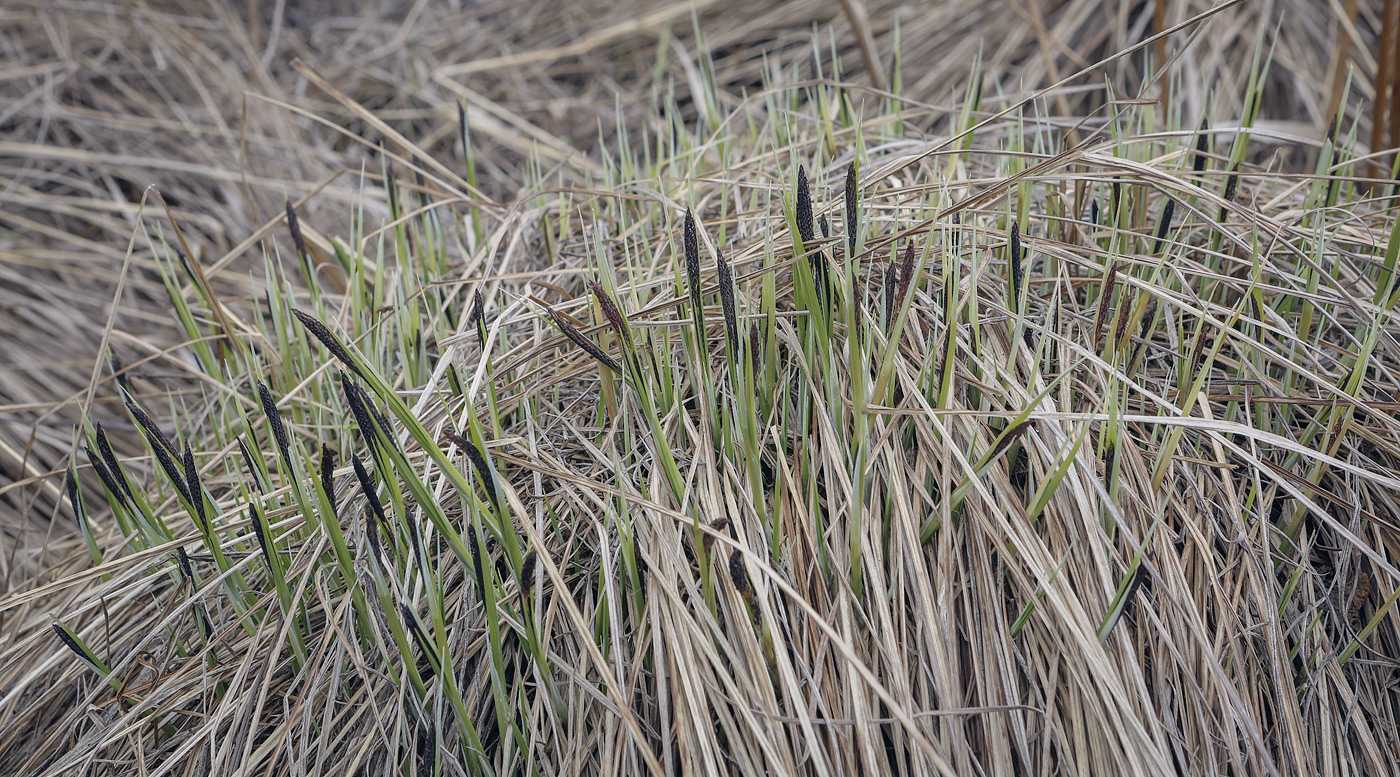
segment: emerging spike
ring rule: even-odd
[[[363,380],[364,376],[348,351],[334,334],[318,319],[293,307],[291,311],[305,328],[338,360]]]

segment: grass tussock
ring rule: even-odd
[[[134,217],[134,245],[177,340],[180,391],[132,377],[107,336],[102,387],[81,400],[69,450],[84,450],[50,479],[55,506],[79,526],[48,573],[0,599],[0,772],[30,774],[944,774],[1382,773],[1397,760],[1397,546],[1400,248],[1391,175],[1374,179],[1355,82],[1344,79],[1337,117],[1310,141],[1262,125],[1287,54],[1265,30],[1208,79],[1150,65],[1157,40],[1105,37],[1100,70],[1146,61],[1137,78],[1010,94],[996,57],[967,57],[942,104],[911,98],[912,27],[886,33],[856,11],[846,53],[891,64],[878,91],[850,82],[826,32],[774,52],[739,90],[712,49],[689,83],[657,78],[646,121],[617,106],[595,156],[570,155],[536,137],[503,178],[508,139],[478,133],[475,104],[417,142],[304,61],[296,66],[349,134],[381,149],[342,192],[343,229],[323,232],[300,201],[271,208],[249,294],[230,293],[184,236],[195,219],[175,206]],[[1225,11],[1192,19],[1158,10],[1181,47],[1242,16]],[[436,71],[440,86],[488,67],[468,62]],[[1059,26],[1100,4],[1064,3]],[[500,69],[530,66],[529,55],[503,54]]]

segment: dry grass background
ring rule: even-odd
[[[0,8],[0,463],[0,653],[50,667],[69,655],[52,639],[38,651],[34,618],[79,599],[73,588],[43,589],[55,577],[75,572],[84,553],[61,481],[83,408],[113,431],[119,452],[136,457],[145,451],[113,388],[102,344],[120,356],[140,396],[197,396],[198,378],[148,247],[131,236],[146,187],[157,186],[221,299],[241,310],[263,297],[261,239],[289,245],[280,222],[284,200],[296,200],[313,245],[346,231],[362,164],[377,170],[376,153],[335,128],[378,142],[382,128],[313,85],[289,63],[296,57],[434,159],[460,166],[455,104],[462,99],[472,108],[481,191],[495,213],[512,203],[532,152],[576,185],[600,175],[599,154],[618,141],[618,127],[657,129],[656,86],[673,78],[686,119],[705,109],[687,98],[700,82],[699,26],[728,104],[760,89],[765,62],[809,60],[813,31],[837,52],[852,83],[884,83],[897,22],[907,99],[955,109],[980,49],[989,92],[1025,95],[1144,39],[1154,31],[1154,4],[1105,0],[866,2],[856,29],[841,2],[471,2],[253,3],[192,2],[18,2]],[[1064,753],[1012,724],[970,734],[953,724],[937,730],[957,769],[1002,772],[1027,764],[994,743],[1001,736],[1075,773],[1151,773],[1175,747],[1218,747],[1210,762],[1246,774],[1310,764],[1334,773],[1373,768],[1395,751],[1393,669],[1381,658],[1361,694],[1377,706],[1358,708],[1349,683],[1327,706],[1338,721],[1361,714],[1375,721],[1355,743],[1339,733],[1348,724],[1309,719],[1258,723],[1289,743],[1250,741],[1261,729],[1226,722],[1236,715],[1271,716],[1267,697],[1229,697],[1230,682],[1203,676],[1213,666],[1177,656],[1190,688],[1208,688],[1201,730],[1235,730],[1237,741],[1176,743],[1136,704],[1152,695],[1133,688],[1134,703],[1072,698],[1117,717],[1103,721],[1118,740],[1082,730],[1064,734],[1085,749]],[[1339,2],[1251,0],[1216,16],[1180,60],[1182,116],[1198,116],[1207,99],[1199,83],[1227,84],[1214,95],[1216,116],[1237,116],[1259,28],[1280,25],[1263,106],[1261,166],[1286,170],[1309,165],[1330,111],[1338,41],[1350,35]],[[1101,106],[1104,80],[1131,95],[1143,79],[1140,60],[1125,57],[1046,102],[1058,116],[1084,116]],[[37,716],[0,685],[0,764],[28,763],[24,727],[69,720],[68,709]],[[1355,27],[1356,92],[1364,106],[1371,96],[1380,3],[1362,3]],[[1173,25],[1212,5],[1194,0],[1167,0],[1165,22]],[[375,222],[389,213],[381,189],[366,199]],[[1078,676],[1104,667],[1051,665],[1035,669]],[[980,688],[1008,679],[974,663]],[[138,774],[151,765],[124,764],[110,773]],[[1137,743],[1119,754],[1103,749],[1108,741]],[[624,747],[617,756],[639,770],[636,753]],[[882,58],[878,76],[866,68],[870,51]],[[179,772],[193,774],[205,763],[193,758]],[[847,768],[875,762],[863,751]],[[1172,40],[1174,54],[1193,31]]]

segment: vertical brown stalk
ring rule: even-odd
[[[1386,127],[1388,132],[1388,149],[1400,148],[1400,0],[1387,0],[1385,7],[1389,28],[1388,40],[1390,59],[1389,108],[1387,115]],[[1389,177],[1390,169],[1389,165],[1383,174]],[[1378,91],[1377,101],[1383,99]]]
[[[1351,59],[1352,38],[1348,31],[1348,24],[1338,24],[1338,42],[1330,68],[1330,89],[1328,109],[1325,115],[1335,118],[1341,109],[1342,92],[1345,87],[1347,72],[1347,66]],[[1346,0],[1343,14],[1354,28],[1358,12],[1358,0]]]
[[[1396,29],[1400,14],[1400,0],[1385,0],[1380,34],[1378,40],[1377,62],[1378,66],[1375,82],[1375,96],[1372,113],[1373,119],[1370,148],[1372,154],[1377,154],[1382,148],[1386,139],[1387,112],[1394,74],[1394,50],[1396,46]],[[1385,178],[1380,157],[1374,157],[1372,164],[1372,178]]]

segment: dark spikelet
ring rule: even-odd
[[[122,361],[115,352],[111,352],[109,360],[110,366],[114,379],[122,390],[128,394],[132,393],[132,389],[129,382],[126,368]]]
[[[605,318],[616,335],[626,348],[632,348],[632,340],[630,330],[625,316],[605,289],[598,283],[591,280],[587,284],[597,300]]]
[[[386,164],[385,187],[390,210],[391,219],[396,220],[401,216],[396,180],[396,174],[392,159],[386,155]]]
[[[821,251],[812,257],[814,276],[819,300],[824,302],[828,297],[830,289],[829,270],[825,251]],[[817,223],[824,240],[830,238],[830,230],[829,221],[823,213],[817,217]]]
[[[250,478],[258,489],[260,493],[267,493],[260,479],[259,470],[256,465],[252,452],[241,434],[237,439],[239,449]]]
[[[375,431],[374,423],[368,408],[368,400],[363,391],[350,377],[349,373],[341,372],[340,375],[343,392],[350,407],[353,419],[369,446],[373,449],[378,445],[378,436]]]
[[[61,625],[57,623],[51,624],[54,631],[64,645],[82,660],[94,666],[99,665],[97,659],[76,639]]]
[[[532,550],[525,555],[523,560],[520,574],[521,592],[523,597],[528,597],[531,593],[535,580],[535,571],[538,561],[537,552]]]
[[[1101,293],[1093,330],[1092,345],[1097,346],[1100,341],[1108,310],[1117,281],[1118,268],[1117,263],[1113,262],[1109,266]]]
[[[484,598],[484,591],[485,587],[484,574],[485,565],[483,561],[482,552],[476,530],[472,527],[467,530],[469,551],[473,560],[474,572],[479,594]]]
[[[257,387],[262,408],[271,428],[274,441],[283,457],[289,460],[290,454],[290,439],[273,396],[266,385],[259,381]]]
[[[695,313],[703,327],[703,314],[701,282],[697,225],[692,211],[687,208],[683,231],[684,259],[688,290]]]
[[[796,202],[796,224],[805,251],[811,251],[815,237],[812,202],[808,180],[804,166],[800,165],[798,171]]]
[[[1121,200],[1122,194],[1121,179],[1115,176],[1112,183],[1112,211],[1115,215],[1120,212],[1122,202]]]
[[[730,351],[736,359],[738,355],[738,328],[734,286],[731,268],[721,252],[717,252],[717,270],[722,307]]]
[[[1022,291],[1022,254],[1019,225],[1017,221],[1013,221],[1011,228],[1009,253],[1010,293],[1009,306],[1013,313],[1019,310]]]
[[[1123,303],[1119,309],[1114,329],[1114,343],[1115,347],[1120,343],[1127,328],[1128,318],[1132,308],[1131,300],[1129,296],[1125,296]]]
[[[329,503],[333,517],[338,515],[334,483],[334,473],[336,458],[335,452],[326,444],[322,442],[320,461],[320,483]]]
[[[731,555],[728,563],[729,573],[736,590],[751,606],[756,596],[750,580],[740,551],[735,550]]]
[[[452,430],[446,430],[442,435],[464,452],[470,459],[487,492],[492,504],[497,504],[499,496],[497,485],[482,451],[471,441]]]
[[[1031,430],[1031,420],[1024,420],[1004,433],[993,448],[989,452],[987,459],[994,458],[999,455],[1005,450],[1014,442]]]
[[[379,495],[370,479],[370,472],[364,468],[364,462],[360,460],[360,456],[350,456],[350,461],[354,466],[354,475],[360,484],[360,490],[364,495],[364,502],[370,504],[371,515],[364,519],[364,531],[365,539],[370,545],[370,551],[384,564],[384,548],[379,537],[379,525],[384,525],[384,532],[389,533],[389,520],[384,513],[384,504],[379,503]]]
[[[162,447],[167,451],[173,453],[177,450],[169,438],[140,406],[128,397],[125,401],[126,406],[140,426],[152,441],[153,447]]]
[[[262,523],[263,519],[256,506],[255,502],[248,502],[249,522],[253,530],[266,564],[271,569],[273,564],[269,540],[266,534]]]
[[[387,529],[388,521],[383,507],[363,461],[357,456],[352,456],[351,461],[359,484],[373,515],[366,522],[366,532],[373,546],[377,541],[377,534],[376,523],[383,524]]]
[[[884,319],[887,330],[893,325],[896,299],[899,283],[899,268],[892,253],[891,260],[884,270],[883,283],[883,299]]]
[[[145,419],[141,424],[148,437],[152,452],[162,469],[186,502],[192,501],[190,489],[180,468],[172,455],[175,450],[170,442],[150,420],[144,413],[138,416],[138,421]]]
[[[114,453],[104,427],[99,423],[95,427],[98,449],[104,463],[115,479],[120,485],[130,503],[135,504],[134,494],[130,484]]]
[[[126,492],[113,476],[104,462],[92,449],[85,444],[84,449],[91,464],[106,488],[123,506],[131,505]]]
[[[845,208],[845,226],[847,241],[847,254],[848,258],[855,255],[859,225],[858,196],[858,185],[856,164],[853,160],[848,166],[845,184],[844,204]]]
[[[914,279],[916,258],[915,246],[912,241],[906,247],[899,268],[899,281],[898,300],[901,305],[906,301]]]
[[[1163,209],[1156,234],[1152,255],[1160,253],[1167,234],[1171,226],[1175,208],[1175,200],[1168,197]]]
[[[285,215],[287,224],[298,256],[304,261],[308,261],[309,257],[303,235],[300,226],[298,217],[290,201],[285,202]]]
[[[1233,202],[1238,186],[1240,165],[1237,162],[1232,168],[1227,180],[1223,196],[1224,201],[1227,203]],[[1219,211],[1218,221],[1223,222],[1226,218],[1229,209],[1223,204]]]
[[[292,312],[306,329],[338,360],[358,376],[364,378],[363,374],[341,342],[323,323],[314,317],[292,307]]]
[[[624,372],[621,364],[606,353],[591,340],[584,335],[566,317],[546,305],[546,311],[554,324],[573,343],[603,365],[619,373]]]
[[[196,582],[194,576],[191,560],[183,547],[177,547],[177,563],[183,577],[194,586]]]
[[[186,444],[183,454],[183,464],[184,476],[187,486],[188,501],[193,505],[200,529],[207,535],[209,534],[209,526],[204,501],[202,484],[191,448]]]
[[[1095,198],[1091,200],[1091,214],[1090,212],[1091,223],[1095,226],[1099,225],[1100,212],[1099,201]]]
[[[1208,135],[1209,125],[1208,120],[1203,118],[1200,130],[1197,136],[1196,148],[1193,161],[1193,172],[1200,174],[1204,169],[1207,163],[1207,156],[1209,136]]]
[[[751,325],[749,333],[749,354],[754,375],[758,375],[761,371],[762,366],[761,362],[760,349],[761,334],[758,322],[754,321]]]
[[[436,667],[440,666],[437,654],[428,636],[424,631],[413,611],[405,604],[400,604],[402,618],[412,634],[420,649],[429,660],[431,666]]]
[[[207,643],[213,639],[214,633],[207,610],[202,603],[194,611],[196,621],[205,642]]]
[[[961,212],[953,214],[952,219],[953,229],[951,235],[951,241],[954,252],[959,249],[961,244],[962,230],[960,229],[961,223]]]
[[[469,318],[469,322],[476,330],[479,340],[479,344],[484,347],[487,337],[486,327],[484,319],[484,297],[480,288],[477,288],[474,293],[472,306]]]
[[[87,519],[81,498],[79,493],[78,482],[71,464],[69,468],[65,473],[65,485],[68,497],[73,510],[75,518],[80,525],[87,525]]]
[[[731,523],[730,517],[726,515],[718,518],[710,523],[710,527],[717,533],[725,533]],[[702,534],[702,543],[705,550],[708,554],[716,539],[709,533]]]

